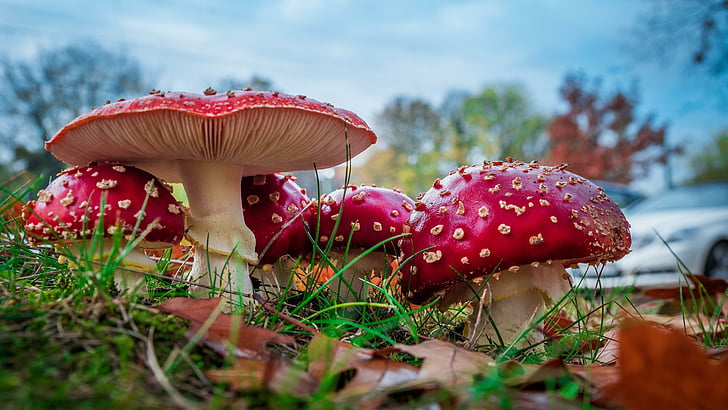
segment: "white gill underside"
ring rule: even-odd
[[[75,165],[84,165],[91,161],[117,161],[138,166],[169,182],[181,182],[180,173],[182,167],[173,163],[178,160],[196,160],[233,163],[245,166],[246,175],[312,169],[314,164],[321,169],[345,163],[347,135],[353,157],[371,145],[370,135],[347,126],[340,120],[295,109],[271,109],[261,108],[242,111],[220,118],[203,117],[172,111],[157,111],[139,115],[127,115],[98,120],[70,130],[61,144],[52,146],[52,152],[65,162]]]

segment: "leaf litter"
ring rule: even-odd
[[[498,378],[507,389],[511,405],[517,408],[536,408],[552,405],[571,407],[583,401],[597,407],[624,407],[632,409],[665,408],[718,408],[728,401],[728,350],[724,347],[704,347],[699,341],[704,332],[725,328],[724,316],[719,305],[720,317],[701,314],[694,315],[624,314],[606,320],[595,359],[586,363],[559,355],[540,364],[521,363],[513,360],[500,361],[484,353],[467,350],[453,343],[434,339],[412,345],[398,344],[380,349],[365,349],[318,333],[306,344],[304,359],[283,357],[272,353],[268,346],[275,345],[296,346],[295,338],[268,329],[244,325],[243,317],[220,312],[221,299],[198,300],[186,298],[173,298],[159,305],[160,310],[190,321],[189,337],[223,355],[235,357],[230,368],[206,370],[205,374],[211,381],[228,383],[233,390],[244,391],[261,389],[301,397],[324,391],[328,399],[339,405],[360,408],[394,408],[403,405],[392,397],[403,396],[417,399],[440,391],[434,403],[436,408],[474,404],[473,384],[488,378]],[[547,388],[553,380],[571,381],[581,386],[575,401],[565,401],[564,395]],[[556,339],[577,331],[563,312],[553,320],[548,334]],[[670,289],[647,293],[648,298],[673,300],[686,290]],[[718,296],[723,283],[696,278],[694,283],[707,284],[711,295]],[[492,397],[486,401],[498,407]],[[451,393],[442,398],[442,389]],[[587,341],[588,347],[593,348],[593,341]]]

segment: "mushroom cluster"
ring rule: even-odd
[[[253,216],[250,212],[255,209],[255,215],[262,225],[260,229],[253,229],[257,240],[264,240],[269,248],[261,262],[270,264],[263,268],[262,282],[277,290],[293,285],[298,289],[305,289],[310,282],[316,285],[329,282],[329,290],[345,301],[366,300],[367,282],[374,278],[381,278],[391,274],[391,265],[399,253],[397,241],[405,229],[405,224],[414,206],[414,201],[398,190],[369,186],[348,186],[324,195],[307,210],[297,211],[301,207],[310,205],[289,179],[283,185],[290,185],[288,189],[275,189],[277,202],[261,200],[261,195],[257,193],[247,201],[255,203],[246,209],[246,216]],[[307,239],[308,235],[317,237],[317,252]],[[282,224],[300,215],[300,219],[283,228]],[[255,191],[249,186],[243,188],[244,196],[249,192],[258,192],[260,187]],[[306,237],[305,245],[301,246],[300,238]],[[351,262],[350,268],[342,269]],[[270,224],[272,218],[278,222]],[[311,232],[306,233],[306,225]]]
[[[412,303],[423,303],[438,297],[441,308],[456,302],[477,302],[467,330],[472,344],[509,343],[520,339],[528,343],[538,340],[537,332],[529,333],[531,322],[572,287],[565,267],[578,263],[598,264],[618,259],[629,252],[631,241],[627,222],[616,204],[599,187],[561,166],[553,167],[507,160],[462,167],[439,180],[415,202],[399,191],[371,186],[348,186],[325,195],[314,204],[286,172],[336,166],[376,143],[376,135],[357,114],[299,95],[241,90],[219,94],[209,88],[204,94],[152,91],[149,96],[107,104],[73,120],[46,143],[46,150],[74,168],[59,175],[34,203],[27,227],[30,237],[66,241],[82,238],[103,219],[103,232],[139,242],[139,246],[153,248],[176,245],[183,235],[196,249],[190,277],[206,292],[209,287],[224,289],[247,300],[253,291],[248,265],[259,263],[274,267],[264,270],[279,282],[290,277],[293,266],[280,263],[285,254],[297,259],[296,269],[306,263],[342,273],[337,286],[346,288],[344,299],[363,299],[372,271],[387,270],[390,265],[401,267],[401,285]],[[190,206],[186,213],[157,178],[183,185]],[[125,263],[148,266],[141,252]],[[340,268],[356,259],[346,277]],[[127,198],[132,190],[147,197]]]
[[[240,185],[241,177],[287,171],[331,167],[345,162],[349,156],[357,155],[376,141],[376,137],[367,124],[354,113],[300,95],[242,90],[218,94],[213,90],[207,90],[203,95],[175,92],[164,93],[153,90],[150,96],[108,104],[80,116],[60,130],[46,145],[46,149],[63,162],[76,166],[82,166],[92,161],[110,161],[139,167],[169,182],[182,182],[189,201],[189,211],[186,238],[197,247],[191,279],[241,295],[251,295],[252,287],[248,272],[248,263],[256,263],[255,238],[243,218]]]
[[[151,249],[161,249],[173,247],[183,238],[185,208],[172,195],[168,186],[149,173],[130,166],[105,164],[73,168],[60,173],[46,188],[39,191],[37,200],[29,202],[27,220],[25,228],[31,243],[45,241],[66,247],[74,265],[82,265],[90,261],[105,260],[119,249],[124,249],[131,243],[127,252],[120,265],[129,269],[118,270],[116,277],[118,286],[122,289],[144,288],[143,276],[130,274],[131,270],[156,272],[156,263],[136,248]],[[96,248],[88,240],[98,233],[101,239]]]
[[[525,344],[540,340],[538,332],[528,332],[533,320],[538,319],[546,307],[559,300],[571,287],[571,278],[564,268],[577,263],[598,264],[618,259],[629,252],[631,241],[628,224],[618,205],[609,198],[601,188],[560,166],[554,167],[511,161],[487,162],[480,166],[462,167],[441,180],[436,180],[431,189],[419,198],[408,222],[411,235],[402,239],[402,284],[410,300],[416,303],[426,302],[439,295],[442,308],[454,302],[477,302],[476,312],[469,321],[469,337],[472,344],[508,344],[522,337]]]

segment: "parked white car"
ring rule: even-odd
[[[625,214],[631,225],[632,242],[632,252],[619,261],[605,265],[599,276],[595,267],[574,270],[575,282],[578,286],[593,287],[672,285],[684,280],[681,273],[694,273],[728,280],[728,183],[721,182],[679,187],[647,198],[626,209]]]

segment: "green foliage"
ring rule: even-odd
[[[524,160],[536,159],[543,155],[544,144],[545,140],[543,132],[548,121],[545,117],[534,113],[525,90],[521,86],[513,84],[502,84],[488,87],[479,94],[464,101],[463,108],[465,120],[475,138],[475,142],[483,152],[483,157],[490,159],[501,159],[507,157],[511,157]]]
[[[354,182],[399,188],[413,196],[428,189],[434,180],[450,170],[466,164],[508,157],[531,160],[541,158],[545,151],[546,139],[544,133],[547,119],[533,110],[526,89],[516,84],[496,84],[485,88],[477,95],[461,92],[451,92],[439,108],[433,107],[429,102],[416,98],[398,97],[391,101],[379,115],[378,120],[382,148],[375,148],[364,165],[354,169],[352,173]]]
[[[694,175],[692,180],[697,183],[718,180],[724,180],[728,179],[728,129],[725,129],[715,135],[712,144],[708,144],[704,149],[690,159]]]

